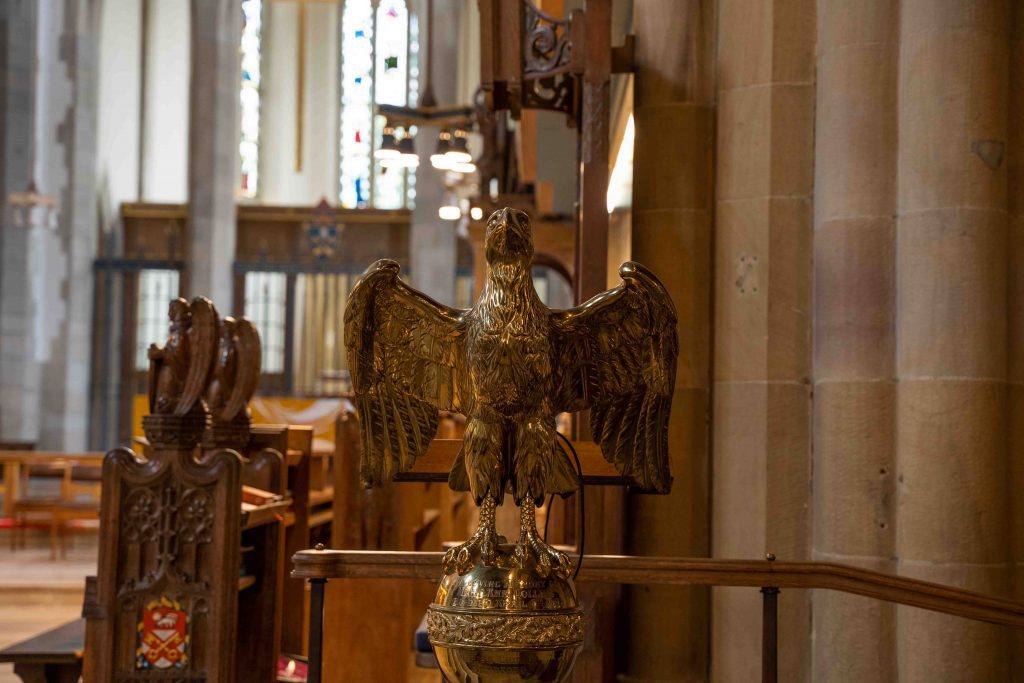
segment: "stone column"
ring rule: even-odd
[[[93,267],[98,241],[98,221],[96,183],[96,145],[100,0],[46,0],[40,3],[39,59],[38,140],[36,173],[41,189],[59,198],[55,234],[47,234],[43,283],[54,295],[45,295],[40,306],[43,318],[39,343],[46,346],[40,356],[44,363],[41,382],[41,428],[39,448],[53,450],[79,451],[87,449],[89,434],[90,381],[94,271]]]
[[[713,552],[716,557],[763,558],[768,551],[783,560],[809,560],[811,539],[811,399],[812,211],[815,89],[814,84],[815,4],[812,0],[775,0],[763,3],[721,0],[718,41],[718,171],[716,184],[713,445]],[[722,588],[712,594],[712,681],[751,681],[760,678],[761,596],[756,589]],[[809,591],[783,589],[779,600],[780,680],[797,681],[808,679],[811,624]]]
[[[457,221],[446,221],[439,218],[438,209],[445,196],[444,173],[432,167],[429,158],[436,148],[439,129],[433,126],[419,127],[415,142],[420,161],[417,171],[415,204],[409,236],[410,269],[413,285],[446,305],[454,305],[457,255],[456,236]],[[428,18],[425,4],[420,4],[420,80],[422,85],[429,77],[438,104],[442,106],[454,103],[457,92],[457,72],[449,66],[457,63],[462,5],[455,0],[433,0],[433,36],[432,57],[427,55]]]
[[[28,258],[30,236],[28,226],[15,225],[7,199],[10,193],[24,191],[32,178],[32,146],[34,134],[35,99],[35,62],[37,19],[37,2],[33,0],[17,0],[0,4],[0,202],[4,210],[0,217],[0,371],[0,440],[36,442],[39,434],[39,368],[34,359],[32,340],[33,315]]]
[[[451,306],[455,304],[455,282],[457,259],[456,231],[460,221],[448,221],[438,218],[438,208],[444,199],[445,187],[443,181],[444,173],[430,166],[429,158],[434,152],[440,128],[423,126],[419,128],[416,141],[416,150],[421,160],[417,173],[415,205],[409,232],[409,258],[412,284],[441,303]]]
[[[709,555],[709,457],[708,444],[711,246],[715,103],[714,74],[715,1],[637,0],[633,8],[633,30],[636,34],[634,186],[631,248],[633,259],[650,267],[666,286],[673,299],[679,318],[680,351],[670,426],[671,462],[674,484],[669,496],[632,496],[629,501],[627,553],[640,555],[703,556]],[[700,588],[645,586],[625,588],[625,626],[618,635],[627,641],[623,681],[703,681],[708,678],[709,590]]]
[[[239,117],[239,47],[243,17],[240,3],[235,0],[193,0],[191,6],[191,43],[192,51],[189,120],[189,172],[188,176],[189,210],[187,246],[187,263],[184,292],[188,296],[207,296],[222,310],[232,309],[232,269],[235,256],[236,222],[236,205],[235,190],[239,180],[238,135]]]
[[[900,15],[897,257],[896,261],[897,507],[896,547],[900,573],[991,594],[1004,594],[1008,587],[1008,532],[1006,422],[1007,335],[1007,234],[1005,142],[1007,138],[1008,68],[1008,3],[996,0],[951,3],[943,0],[903,0]],[[897,610],[898,675],[905,681],[959,680],[1002,681],[1009,677],[1008,635],[1005,629],[902,607]]]
[[[892,0],[872,0],[866,3],[819,3],[818,14],[814,268],[814,560],[857,565],[875,571],[895,573],[895,457],[894,216],[896,200],[896,103],[899,9]],[[895,681],[895,607],[889,603],[866,600],[833,591],[817,591],[813,598],[813,658],[811,680]]]

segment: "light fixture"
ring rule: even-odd
[[[447,130],[442,130],[439,134],[435,153],[431,155],[430,160],[433,167],[439,170],[447,170],[450,166],[451,162],[448,158],[447,154],[451,148],[452,134]]]
[[[450,143],[450,147],[445,155],[450,163],[467,163],[472,161],[472,157],[468,150],[468,146],[467,133],[463,130],[459,129],[454,132]]]
[[[42,208],[41,217],[36,224],[45,227],[54,227],[57,205],[56,197],[39,193],[34,181],[30,181],[25,191],[21,192],[12,192],[8,197],[8,204],[11,208],[13,216],[13,224],[19,227],[31,227],[33,223],[33,214],[36,208]]]
[[[469,174],[474,173],[477,169],[476,165],[471,162],[452,163],[448,168],[451,172],[462,174]]]
[[[482,220],[483,216],[483,209],[478,206],[473,206],[470,210],[470,215],[471,219],[477,221]]]
[[[385,127],[382,134],[381,146],[374,152],[374,157],[382,161],[397,159],[400,155],[399,145],[396,139],[394,128],[390,127]]]
[[[445,192],[442,203],[438,210],[438,215],[442,220],[453,221],[460,219],[462,214],[458,199],[453,191],[450,189]]]
[[[461,216],[461,212],[458,206],[442,205],[438,210],[438,215],[442,220],[451,221],[458,220]]]
[[[416,168],[419,164],[419,156],[416,154],[412,136],[407,135],[398,142],[398,148],[399,154],[396,165],[407,168]]]

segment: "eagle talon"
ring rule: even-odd
[[[521,509],[521,525],[520,538],[517,546],[517,555],[522,562],[529,552],[536,564],[537,572],[541,577],[547,577],[552,573],[561,578],[568,578],[571,573],[571,565],[567,556],[544,541],[541,537],[536,527],[535,512],[535,506],[532,500],[524,500]]]
[[[476,565],[478,559],[486,565],[494,565],[497,555],[498,537],[494,530],[481,528],[466,542],[447,551],[442,562],[443,571],[447,574],[455,572],[461,575],[465,574]]]
[[[494,500],[487,498],[482,504],[480,510],[480,525],[471,538],[464,543],[447,551],[442,562],[442,567],[446,575],[456,572],[461,576],[466,573],[476,565],[478,558],[486,565],[495,565],[499,545],[502,539],[497,533],[494,518]]]
[[[537,568],[538,574],[544,577],[554,574],[561,578],[568,578],[571,573],[571,565],[567,556],[542,540],[535,530],[524,534],[520,541],[521,547],[532,556]]]

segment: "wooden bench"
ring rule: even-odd
[[[103,453],[71,453],[23,451],[0,451],[0,460],[4,473],[4,516],[11,520],[10,545],[12,551],[24,544],[24,538],[18,535],[34,521],[49,528],[51,559],[65,555],[65,533],[69,528],[69,523],[79,520],[99,521],[99,472],[102,465]],[[60,490],[51,496],[31,497],[26,495],[29,475],[60,478]],[[91,529],[98,531],[98,524]]]
[[[85,634],[85,619],[81,618],[0,650],[0,663],[14,663],[14,673],[26,683],[77,683],[82,675]]]

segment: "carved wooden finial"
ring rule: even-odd
[[[238,319],[227,317],[221,321],[218,348],[210,381],[205,393],[206,402],[211,418],[210,428],[204,438],[204,446],[211,448],[229,448],[243,450],[248,442],[251,422],[248,404],[258,385],[261,368],[261,345],[258,332],[252,322],[244,318]]]
[[[149,349],[149,394],[150,414],[144,418],[143,425],[147,438],[155,448],[191,449],[199,442],[206,427],[207,413],[201,399],[207,387],[216,355],[219,318],[212,302],[202,297],[195,297],[191,302],[178,298],[170,302],[168,312],[170,322],[168,338],[163,347],[153,344]]]

